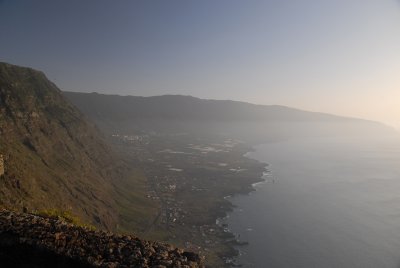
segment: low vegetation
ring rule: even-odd
[[[96,230],[95,226],[84,222],[78,217],[74,215],[71,211],[66,211],[55,209],[49,209],[45,210],[41,210],[33,214],[35,214],[44,217],[58,219],[72,224],[76,226],[85,228],[91,230]]]

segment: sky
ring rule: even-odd
[[[63,90],[113,94],[146,96],[172,94],[190,95],[203,98],[240,100],[260,104],[279,104],[312,111],[317,111],[375,120],[400,128],[400,0],[180,0],[145,0],[139,1],[117,0],[0,0],[0,61],[40,69]]]

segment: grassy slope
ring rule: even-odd
[[[120,217],[119,225],[117,230],[123,233],[132,232],[141,233],[145,232],[146,228],[154,219],[156,217],[159,210],[159,203],[151,200],[146,197],[147,187],[146,178],[142,171],[138,169],[132,169],[126,179],[121,180],[116,187],[116,201],[118,210]]]
[[[0,62],[0,154],[5,155],[6,174],[0,180],[0,206],[18,210],[25,208],[29,211],[54,209],[70,211],[84,221],[106,229],[114,230],[118,229],[129,231],[135,230],[140,231],[142,225],[152,220],[158,205],[145,199],[145,177],[117,159],[104,142],[96,128],[85,120],[81,113],[62,96],[61,91],[40,72]]]

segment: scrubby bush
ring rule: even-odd
[[[71,211],[60,210],[56,209],[44,209],[46,210],[41,210],[34,213],[40,216],[59,219],[65,221],[65,222],[73,224],[77,226],[87,228],[91,230],[95,230],[97,228],[96,227],[90,224],[85,223],[78,217],[74,215],[73,215]]]

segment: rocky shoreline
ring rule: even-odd
[[[146,241],[130,235],[117,235],[102,231],[96,231],[70,224],[56,218],[48,218],[26,213],[19,213],[6,210],[0,210],[0,261],[7,267],[113,267],[156,267],[160,268],[175,267],[187,268],[204,267],[202,259],[197,254],[179,249],[168,244]],[[22,255],[30,252],[35,254]]]
[[[246,244],[237,240],[235,234],[231,233],[227,227],[217,224],[218,220],[225,217],[234,209],[234,205],[224,197],[250,193],[255,190],[252,184],[263,181],[262,175],[265,170],[266,164],[247,157],[247,153],[253,150],[252,145],[223,136],[206,137],[186,135],[153,135],[131,136],[119,134],[114,134],[110,140],[118,152],[124,152],[124,159],[131,159],[133,165],[140,163],[147,179],[147,197],[160,203],[160,210],[158,216],[142,235],[150,240],[163,241],[174,244],[205,256],[205,263],[207,267],[230,267],[235,266],[235,258],[239,253],[237,247]],[[132,226],[124,225],[127,230]]]
[[[241,247],[249,245],[249,242],[241,240],[239,234],[234,232],[229,228],[228,219],[233,210],[227,210],[224,216],[217,219],[215,224],[224,230],[224,231],[232,236],[232,238],[229,244],[236,252],[233,254],[227,254],[224,258],[226,264],[230,267],[241,267],[244,265],[239,262],[238,257],[240,257],[241,252],[240,249]],[[239,195],[248,195],[252,192],[258,190],[254,187],[259,184],[266,183],[267,181],[265,178],[266,174],[268,174],[267,169],[266,169],[262,176],[259,177],[259,180],[252,183],[250,190],[232,194],[225,197],[226,200],[231,204],[234,209],[238,209],[238,207],[234,206],[231,199]],[[247,153],[243,156],[247,158]]]

